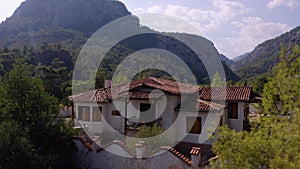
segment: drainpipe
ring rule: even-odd
[[[124,122],[125,120],[124,129],[124,134],[126,135],[127,121],[127,107],[128,101],[126,97],[125,102],[125,115],[124,119],[125,117]]]

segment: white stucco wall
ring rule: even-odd
[[[105,127],[105,117],[104,119],[103,115],[106,110],[106,105],[103,104],[99,105],[95,103],[76,103],[74,104],[75,110],[75,114],[76,118],[82,126],[87,125],[88,129],[88,131],[97,133],[101,133]],[[78,120],[78,107],[80,106],[85,106],[90,107],[90,120],[88,121],[84,121]],[[92,119],[92,108],[95,107],[102,107],[102,115],[101,122],[93,122]]]
[[[193,143],[199,143],[199,134],[194,134],[186,133],[186,118],[189,116],[193,117],[197,117],[197,116],[202,118],[202,130],[208,116],[208,112],[192,112],[184,111],[178,112],[174,111],[174,109],[180,101],[180,97],[175,95],[167,95],[156,101],[156,104],[152,104],[152,106],[156,105],[155,112],[155,118],[161,118],[160,124],[164,129],[168,129],[171,126],[173,126],[172,131],[174,134],[171,136],[178,141],[183,141]],[[96,106],[102,106],[102,122],[92,122],[92,118],[88,121],[81,122],[81,124],[87,125],[90,131],[94,133],[100,133],[106,131],[118,131],[124,133],[125,102],[125,100],[116,100],[112,103],[105,103],[101,104],[91,103],[74,103],[75,107],[76,117],[78,120],[78,106],[87,106],[91,107]],[[238,119],[229,119],[228,116],[227,109],[225,109],[225,113],[223,113],[223,124],[228,124],[230,128],[234,129],[237,131],[243,131],[244,107],[244,103],[240,102],[238,104]],[[131,100],[127,106],[127,118],[131,118],[131,120],[138,120],[140,117],[140,103],[149,103],[149,101],[145,100]],[[119,110],[122,116],[112,116],[112,110]],[[90,107],[90,117],[92,117],[92,110]],[[211,144],[210,140],[206,143]],[[150,103],[153,103],[151,100]],[[175,120],[176,122],[174,126]]]
[[[186,128],[187,117],[201,117],[202,121],[201,123],[202,125],[202,130],[201,134],[203,131],[203,126],[206,121],[208,114],[208,112],[193,112],[181,111],[178,115],[178,119],[180,119],[177,123],[177,129],[176,136],[177,141],[182,141],[192,143],[199,143],[199,134],[195,134],[187,133]]]
[[[229,127],[237,131],[241,131],[243,130],[243,126],[244,112],[244,103],[242,102],[238,102],[238,119],[232,119],[228,118],[228,123]]]
[[[167,100],[165,108],[161,117],[162,117],[161,124],[164,129],[167,129],[173,124],[177,117],[177,115],[178,114],[174,113],[174,109],[180,101],[180,100],[179,96],[169,95],[167,95]]]

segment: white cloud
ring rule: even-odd
[[[155,12],[174,16],[183,19],[199,29],[202,33],[201,35],[213,41],[219,52],[223,53],[229,57],[234,57],[243,53],[251,51],[255,46],[264,41],[275,37],[290,29],[287,25],[279,22],[272,22],[266,21],[259,17],[254,17],[246,16],[253,10],[246,7],[241,1],[229,0],[212,0],[209,5],[210,7],[206,9],[183,6],[166,4],[162,5],[154,5],[147,8],[135,10],[140,13]],[[172,25],[165,24],[165,27],[171,31],[176,27],[182,27],[179,22],[176,22]],[[290,4],[294,0],[286,0],[287,4]],[[149,22],[160,22],[158,21],[150,20]],[[271,0],[274,1],[281,1],[279,0]]]
[[[235,37],[227,37],[225,41],[229,42],[230,47],[227,46],[228,49],[232,49],[234,50],[230,52],[238,55],[247,52],[251,51],[257,45],[267,40],[275,37],[283,33],[289,29],[289,28],[286,24],[275,22],[266,22],[261,19],[262,18],[256,17],[245,17],[239,22],[232,22],[232,26],[237,28],[238,30],[237,35],[239,36]]]
[[[216,8],[217,9],[215,13],[215,18],[228,20],[234,18],[235,16],[245,14],[249,9],[246,8],[242,3],[238,1],[234,1],[218,0],[213,0],[213,4]]]
[[[292,9],[300,5],[300,1],[298,0],[272,0],[268,2],[267,5],[268,8],[272,9],[279,6],[286,6],[290,8],[291,9]]]
[[[205,32],[208,31],[216,30],[222,26],[222,24],[231,20],[235,17],[246,13],[250,10],[245,7],[242,3],[238,1],[220,0],[213,0],[212,2],[213,8],[208,10],[204,9],[185,7],[187,6],[172,5],[166,4],[168,5],[155,5],[148,7],[144,9],[139,8],[134,10],[135,13],[161,13],[177,17],[187,21],[191,23],[196,24],[195,26],[199,26],[199,30],[200,29]]]

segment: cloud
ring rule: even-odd
[[[287,25],[279,22],[274,22],[266,21],[259,17],[248,16],[253,9],[250,9],[244,5],[241,1],[229,0],[213,0],[208,3],[207,8],[198,8],[176,5],[165,4],[155,5],[142,9],[136,9],[133,13],[143,13],[152,12],[170,15],[180,18],[190,23],[202,32],[200,35],[212,40],[218,50],[231,58],[252,50],[253,50],[256,45],[281,34],[290,29]],[[170,25],[165,24],[166,29],[164,31],[168,30],[172,31],[176,27],[180,28],[184,27],[178,22],[176,22]],[[286,0],[287,4],[290,4],[292,0]],[[148,22],[160,22],[153,20],[148,20]],[[271,0],[274,1],[281,1],[279,0]]]
[[[239,55],[242,51],[243,53],[251,51],[257,45],[267,40],[275,37],[281,34],[290,29],[287,25],[282,23],[276,22],[267,22],[263,20],[259,17],[244,17],[241,21],[237,22],[233,22],[231,23],[233,27],[237,28],[237,37],[229,37],[225,38],[227,42],[229,42],[230,48],[228,45],[227,48],[229,49],[233,49],[232,53]]]
[[[210,4],[214,7],[211,9],[206,9],[192,8],[184,6],[166,4],[162,5],[155,5],[148,7],[145,9],[138,8],[134,10],[134,13],[161,13],[177,17],[187,21],[194,24],[194,25],[199,27],[203,32],[209,31],[216,30],[222,26],[222,24],[231,20],[237,16],[247,13],[249,9],[245,7],[242,3],[238,1],[220,0],[213,0]]]
[[[300,5],[300,1],[298,0],[272,0],[267,3],[267,8],[272,9],[276,7],[282,6],[286,6],[290,8],[291,9],[293,9],[299,6]]]

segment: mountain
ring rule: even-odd
[[[221,54],[220,55],[220,60],[226,64],[228,66],[232,65],[234,62],[234,61],[226,57],[225,55]]]
[[[72,70],[73,64],[70,60],[75,61],[76,57],[82,46],[92,34],[106,24],[118,18],[129,15],[133,18],[131,24],[115,29],[128,30],[135,30],[141,33],[146,32],[144,31],[162,34],[167,36],[171,33],[161,33],[152,30],[144,26],[140,26],[138,18],[135,17],[127,10],[125,5],[118,1],[112,0],[25,0],[10,18],[0,24],[0,50],[3,49],[1,56],[9,56],[12,54],[5,51],[11,51],[4,48],[18,48],[22,51],[25,46],[29,47],[33,46],[37,52],[30,52],[26,55],[31,56],[33,65],[39,65],[54,66],[50,64],[58,59],[64,62],[62,65],[66,66],[68,70]],[[143,49],[143,47],[155,47],[165,49],[170,49],[189,65],[194,72],[200,72],[196,74],[199,83],[207,83],[207,73],[205,67],[201,61],[195,61],[195,57],[192,52],[185,54],[181,50],[184,46],[174,41],[166,43],[165,38],[154,37],[146,40],[143,38],[138,39],[134,42],[130,42],[130,46],[122,45],[115,48],[108,58],[104,59],[103,67],[99,70],[103,71],[104,76],[102,80],[110,78],[118,64],[127,56],[138,49]],[[195,44],[199,44],[199,47],[204,44],[214,45],[211,41],[199,36],[181,33],[172,33],[173,35],[191,40]],[[224,64],[224,68],[226,73],[227,79],[237,81],[238,77]],[[5,63],[12,63],[11,58],[16,58],[20,57],[22,52],[16,52],[18,54],[14,57],[5,57]],[[171,65],[176,68],[176,63],[170,60],[170,65],[164,65],[170,67]],[[66,52],[68,53],[68,62],[63,57]],[[107,39],[103,38],[104,42],[111,43]],[[203,52],[210,49],[203,48]],[[72,54],[72,59],[69,58],[69,54]],[[8,70],[10,66],[4,65]],[[151,73],[157,73],[156,71],[151,71]],[[150,57],[147,61],[152,61]],[[158,73],[162,76],[165,74]],[[178,72],[179,69],[174,69]]]
[[[251,52],[245,57],[237,61],[232,65],[231,64],[231,68],[239,77],[244,78],[252,77],[253,76],[262,74],[270,71],[277,62],[278,62],[279,56],[280,51],[283,46],[286,46],[288,51],[291,51],[294,45],[296,45],[300,46],[300,26],[297,27],[273,39],[268,40],[260,44]]]
[[[1,39],[0,44],[0,49],[6,46],[18,47],[35,45],[45,43],[55,43],[59,42],[63,44],[69,44],[76,43],[83,44],[89,36],[93,34],[94,32],[107,23],[123,16],[130,15],[130,12],[126,9],[125,5],[118,1],[100,0],[27,0],[21,4],[21,5],[10,18],[0,24],[0,35]]]
[[[243,54],[232,59],[232,61],[236,62],[245,58],[249,55],[249,52],[248,52],[244,54]]]

